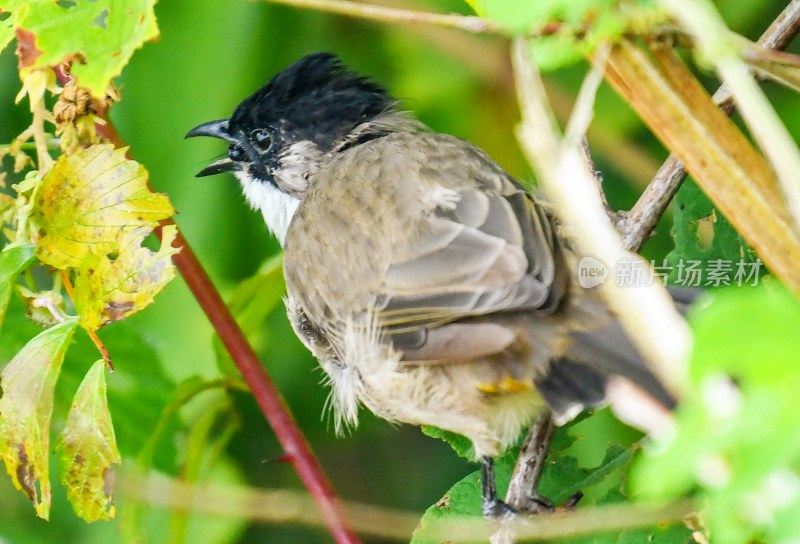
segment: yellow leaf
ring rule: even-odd
[[[102,359],[95,362],[82,381],[73,400],[64,429],[61,434],[57,448],[62,451],[62,483],[66,488],[68,497],[76,513],[87,522],[115,517],[115,509],[112,495],[114,480],[114,465],[121,462],[106,396],[105,365]]]
[[[171,246],[177,233],[175,225],[164,227],[161,248],[156,253],[140,245],[147,233],[146,228],[127,232],[121,241],[118,255],[112,261],[108,256],[87,255],[77,273],[74,289],[74,301],[80,317],[80,325],[88,330],[94,331],[106,324],[120,320],[142,309],[152,303],[155,295],[176,275],[170,257],[179,250]]]
[[[45,520],[49,517],[51,490],[49,479],[49,434],[55,387],[65,352],[77,324],[76,320],[69,320],[44,331],[31,340],[8,364],[0,374],[0,383],[3,395],[0,399],[0,455],[15,487],[23,492],[33,501],[37,515]]]
[[[135,231],[146,228],[148,233],[161,220],[175,213],[166,195],[152,192],[147,185],[148,173],[140,163],[125,158],[125,149],[114,149],[112,145],[104,144],[82,149],[72,155],[62,155],[42,182],[37,201],[45,234],[37,246],[37,255],[40,260],[56,268],[79,267],[89,253],[100,256],[118,251],[121,241]]]

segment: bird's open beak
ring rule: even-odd
[[[202,136],[213,137],[225,140],[232,143],[236,143],[236,139],[228,133],[228,120],[226,119],[205,122],[192,129],[186,134],[185,138],[188,138]]]
[[[195,177],[203,177],[231,171],[238,170],[238,166],[229,158],[225,158],[220,160],[216,161],[195,174]]]
[[[228,119],[222,119],[204,123],[192,129],[186,134],[185,138],[204,136],[222,139],[231,143],[237,143],[236,139],[228,133]],[[202,177],[235,170],[239,167],[229,158],[226,157],[211,164],[196,174],[196,177]]]

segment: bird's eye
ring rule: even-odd
[[[234,144],[230,144],[228,147],[228,154],[230,159],[237,162],[244,160],[246,156],[244,149],[240,145]]]
[[[262,129],[255,129],[251,134],[252,141],[256,144],[256,146],[262,150],[266,150],[271,144],[271,139],[270,135],[266,130]]]

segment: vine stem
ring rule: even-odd
[[[337,544],[355,544],[360,541],[352,530],[342,507],[326,475],[273,381],[269,376],[191,247],[173,220],[169,219],[162,223],[156,231],[160,238],[162,227],[175,224],[177,230],[176,243],[182,250],[173,256],[173,262],[209,320],[251,391],[262,412],[274,431],[284,451],[286,458],[290,461],[321,512],[324,522]],[[127,146],[108,116],[106,110],[96,112],[106,124],[96,126],[99,134],[119,148]],[[70,76],[57,67],[56,73],[61,85],[66,84]]]

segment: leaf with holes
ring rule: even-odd
[[[72,57],[80,60],[73,65],[72,73],[83,87],[89,88],[94,96],[100,98],[104,96],[111,79],[119,75],[135,51],[147,41],[156,39],[158,32],[154,10],[155,0],[74,0],[58,2],[50,0],[5,0],[0,3],[0,10],[11,12],[11,16],[0,24],[0,47],[8,43],[11,32],[16,30],[20,50],[29,52],[21,62],[22,68],[41,68],[55,66]]]
[[[61,433],[57,447],[61,452],[62,476],[61,481],[67,491],[67,496],[77,514],[88,522],[115,517],[115,509],[112,496],[114,480],[114,465],[122,462],[116,443],[115,434],[108,406],[106,394],[105,367],[103,360],[98,360],[91,368],[79,386],[72,403],[64,429]]]
[[[62,155],[44,179],[38,193],[37,205],[41,215],[45,234],[37,246],[37,256],[44,262],[56,268],[79,267],[89,253],[100,256],[119,251],[121,242],[129,237],[131,232],[146,228],[148,232],[162,220],[172,215],[174,211],[166,195],[152,192],[147,185],[148,174],[144,167],[136,162],[125,158],[126,149],[115,149],[110,144],[92,146],[68,156]]]
[[[675,249],[667,255],[665,269],[670,272],[669,279],[670,283],[690,287],[719,287],[733,284],[758,283],[759,277],[764,274],[757,256],[744,239],[692,180],[686,180],[674,199],[675,210],[672,234],[675,244]]]
[[[141,245],[147,231],[143,230],[128,232],[121,241],[119,254],[113,261],[107,256],[87,255],[78,271],[74,288],[74,301],[80,317],[80,325],[86,329],[94,331],[107,324],[121,320],[151,304],[156,294],[175,277],[175,270],[170,258],[179,250],[171,246],[177,234],[176,227],[172,225],[164,228],[160,250],[154,252]]]
[[[49,517],[51,490],[49,479],[49,434],[55,387],[64,355],[77,324],[76,320],[69,320],[44,331],[31,340],[9,363],[0,374],[0,386],[4,395],[0,399],[0,454],[15,487],[23,492],[33,501],[37,515],[45,520]]]
[[[0,52],[2,52],[5,48],[14,38],[15,26],[15,18],[13,13],[6,18],[0,21]]]
[[[19,273],[29,266],[34,261],[34,246],[29,245],[6,248],[6,249],[0,253],[0,328],[2,324],[15,281]]]

